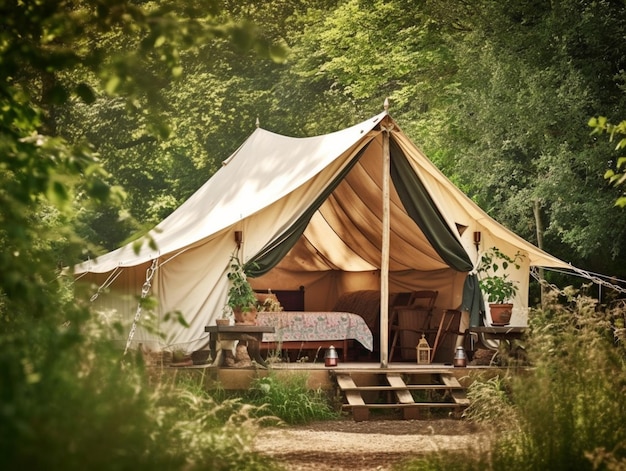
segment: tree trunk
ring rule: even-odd
[[[541,205],[539,200],[533,200],[533,212],[535,220],[536,228],[537,246],[543,250],[543,241],[544,229],[541,212]],[[544,300],[545,296],[544,289],[543,285],[540,285],[541,306],[544,307]],[[544,280],[544,271],[542,267],[539,267],[539,276],[540,280]]]

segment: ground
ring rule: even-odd
[[[466,450],[486,441],[488,434],[487,430],[461,419],[425,420],[372,420],[356,422],[349,418],[344,420],[317,422],[306,425],[263,429],[257,437],[255,445],[258,450],[278,460],[290,471],[390,471],[393,465],[411,457],[433,451],[452,450]]]

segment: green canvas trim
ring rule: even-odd
[[[453,234],[419,178],[413,170],[401,149],[396,142],[390,138],[391,176],[393,183],[408,214],[424,233],[427,239],[445,263],[455,270],[462,272],[468,272],[473,269],[473,265],[461,243]],[[356,155],[353,159],[298,219],[295,223],[268,244],[245,264],[246,273],[253,278],[265,274],[280,262],[301,236],[314,214],[356,164],[369,145],[369,142]]]
[[[352,160],[298,219],[293,225],[275,239],[271,241],[258,253],[245,264],[246,273],[252,278],[260,276],[266,273],[279,263],[299,239],[309,223],[311,218],[356,164],[369,145],[369,142],[360,150]]]
[[[392,180],[401,201],[409,215],[420,228],[429,242],[446,264],[455,270],[461,272],[470,272],[473,268],[473,264],[464,248],[458,239],[453,233],[416,173],[414,171],[398,144],[390,138],[391,176]]]
[[[475,327],[484,325],[483,317],[485,312],[485,306],[482,293],[480,289],[478,278],[476,274],[469,274],[466,278],[463,290],[461,311],[468,311],[470,315],[470,327]]]

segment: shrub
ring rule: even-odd
[[[468,391],[472,404],[466,413],[468,419],[491,423],[500,434],[493,441],[489,457],[482,453],[468,452],[463,458],[455,457],[463,470],[519,470],[540,469],[561,470],[626,469],[626,409],[623,397],[626,392],[626,348],[624,344],[624,318],[626,311],[622,305],[610,310],[598,307],[596,300],[571,292],[564,303],[559,303],[557,293],[552,293],[552,301],[546,309],[532,311],[530,318],[530,331],[526,340],[526,348],[532,368],[521,374],[496,377],[485,380],[476,379]],[[399,469],[445,469],[451,462],[448,457],[438,455],[420,460],[419,467],[414,460]]]
[[[225,470],[269,470],[278,468],[271,460],[254,452],[251,446],[253,435],[259,424],[250,407],[231,401],[218,404],[208,396],[171,381],[152,380],[132,356],[122,357],[122,352],[111,347],[105,335],[100,336],[86,312],[67,308],[68,317],[60,320],[57,312],[40,319],[13,316],[7,323],[0,306],[0,320],[6,328],[0,339],[0,470],[31,469],[62,470],[189,470],[201,469]]]

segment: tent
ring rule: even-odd
[[[136,298],[149,292],[159,300],[155,321],[164,338],[141,326],[127,338],[127,346],[143,343],[153,348],[198,350],[208,343],[204,328],[220,316],[227,297],[229,261],[236,247],[235,231],[242,235],[240,258],[254,267],[253,287],[263,289],[290,290],[305,287],[305,310],[330,310],[341,293],[362,289],[379,289],[384,300],[389,292],[436,288],[439,292],[438,304],[456,309],[461,306],[464,286],[482,251],[494,245],[509,255],[519,251],[525,255],[523,267],[510,275],[520,283],[511,325],[525,325],[530,266],[569,268],[568,264],[540,250],[493,220],[438,170],[385,111],[354,126],[330,134],[305,138],[292,138],[257,128],[200,189],[147,235],[153,243],[131,244],[73,267],[76,278],[98,289],[93,297],[97,310],[110,319],[120,319],[130,326],[140,314]],[[190,326],[165,320],[169,312],[179,312]],[[381,326],[387,321],[386,305],[381,301]],[[381,356],[386,354],[387,337],[381,334]],[[475,244],[475,233],[480,233],[480,243]]]

